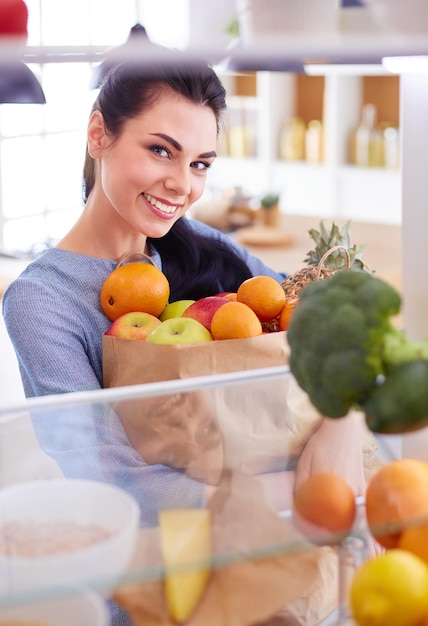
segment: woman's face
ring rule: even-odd
[[[223,468],[223,439],[212,406],[206,394],[202,392],[191,393],[179,393],[167,396],[129,401],[117,404],[116,408],[131,445],[138,451],[147,464],[163,464],[178,469],[186,470],[187,475],[210,484],[216,484]]]
[[[175,223],[203,193],[208,168],[216,158],[217,124],[214,112],[208,107],[194,104],[171,92],[165,92],[156,103],[137,117],[127,121],[120,136],[114,139],[105,132],[102,116],[98,111],[94,113],[90,122],[98,126],[100,147],[95,154],[99,162],[98,175],[103,195],[114,210],[136,231],[150,237],[160,237],[166,234]],[[89,149],[91,135],[89,130],[88,139]]]

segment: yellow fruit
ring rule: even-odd
[[[246,338],[257,336],[262,334],[262,324],[253,310],[243,303],[231,301],[220,307],[214,314],[211,321],[211,334],[215,340]]]
[[[158,317],[166,307],[170,293],[169,283],[164,273],[152,264],[141,262],[131,262],[118,266],[108,275],[102,286],[100,294],[100,301],[103,312],[112,322],[125,313],[138,311],[145,312]]]
[[[386,548],[397,548],[401,533],[407,522],[428,514],[428,463],[414,459],[400,459],[386,464],[373,476],[368,484],[366,492],[366,517],[371,532],[379,543]],[[396,524],[395,528],[387,528],[388,524]]]
[[[172,509],[161,511],[159,515],[161,546],[165,569],[165,588],[166,598],[169,614],[173,621],[180,623],[186,621],[195,609],[203,594],[210,577],[212,552],[211,525],[210,511],[206,509]]]
[[[372,558],[362,564],[355,574],[350,584],[350,607],[353,618],[359,626],[419,626],[421,621],[428,613],[428,567],[425,562],[409,552],[398,549],[392,549],[380,555]]]
[[[254,311],[261,322],[266,322],[271,320],[277,316],[281,311],[285,304],[285,294],[284,290],[276,280],[268,276],[255,276],[244,281],[239,287],[237,291],[237,301],[246,304]]]
[[[340,476],[331,472],[319,472],[313,474],[306,479],[295,492],[293,504],[293,512],[296,525],[304,535],[311,539],[323,539],[327,542],[332,542],[333,538],[327,534],[339,534],[337,541],[341,540],[351,529],[355,520],[356,510],[355,494],[350,485]]]

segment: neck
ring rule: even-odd
[[[93,202],[89,199],[80,217],[68,233],[58,242],[57,247],[73,252],[100,258],[118,260],[125,254],[138,253],[150,254],[146,236],[136,232],[114,211],[109,211],[108,207],[100,208],[95,206]]]

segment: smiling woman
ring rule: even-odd
[[[195,300],[221,293],[236,293],[240,284],[253,276],[269,276],[281,285],[286,274],[272,270],[225,234],[185,215],[204,190],[208,169],[215,166],[217,139],[225,109],[225,90],[214,70],[204,62],[184,62],[175,51],[165,64],[149,68],[123,62],[107,75],[93,106],[87,127],[83,188],[85,205],[79,218],[58,244],[41,252],[3,294],[3,317],[17,356],[26,397],[100,389],[103,385],[103,337],[111,323],[100,303],[101,288],[126,253],[148,255],[138,263],[150,262],[165,275],[170,287],[170,301]],[[43,412],[31,415],[41,447],[56,460],[65,475],[110,481],[135,494],[140,506],[142,524],[156,526],[159,512],[168,501],[184,507],[203,507],[215,487],[210,485],[212,468],[218,470],[223,447],[211,409],[203,396],[173,398],[140,414],[148,416],[141,441],[145,449],[138,455],[127,436],[117,411],[100,409],[69,411],[64,422]],[[296,473],[296,481],[321,464],[345,472],[360,490],[364,482],[362,455],[353,424],[342,426],[336,439],[323,422],[306,445]],[[158,447],[161,429],[175,434],[170,448]],[[114,612],[111,626],[130,626],[126,616]],[[275,493],[275,507],[283,501],[283,490],[272,487],[266,491]],[[228,301],[216,313],[230,307],[246,305]],[[153,360],[142,366],[155,373]],[[330,454],[332,443],[344,453]],[[186,463],[187,472],[172,465]]]

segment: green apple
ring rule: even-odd
[[[136,311],[137,312],[128,312],[118,317],[109,327],[105,334],[119,338],[139,340],[145,341],[148,336],[161,322],[157,317],[148,313]]]
[[[212,341],[213,339],[211,333],[199,322],[191,318],[176,317],[168,319],[160,323],[149,335],[146,340],[148,342],[163,344],[188,344]]]
[[[181,317],[184,312],[189,306],[195,302],[194,300],[188,300],[184,299],[173,302],[169,303],[162,312],[158,318],[162,321],[172,318]]]

